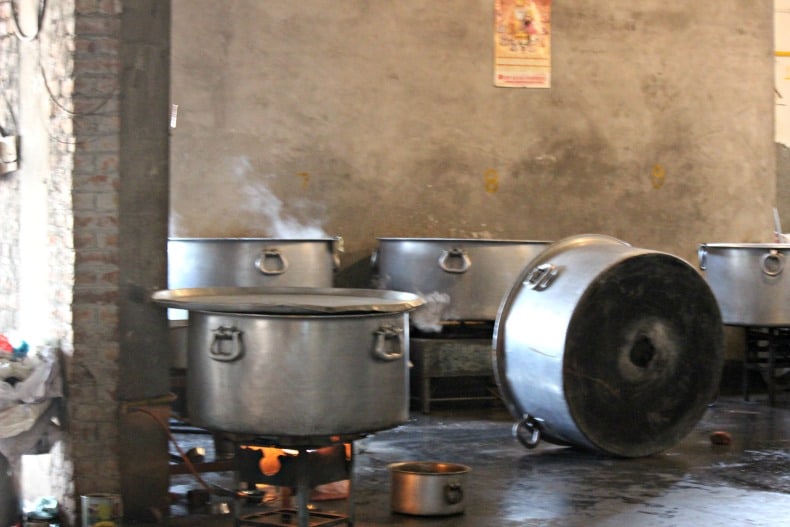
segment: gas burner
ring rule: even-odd
[[[343,523],[353,524],[353,442],[316,447],[239,444],[236,449],[237,479],[253,487],[258,483],[281,487],[284,491],[280,509],[244,515],[238,518],[238,526],[287,526],[310,527],[335,525]],[[322,512],[313,509],[309,503],[312,490],[318,486],[348,479],[348,493],[345,514]],[[295,489],[296,508],[291,507],[291,493]]]
[[[316,511],[308,511],[307,523],[303,523],[296,524],[293,520],[299,521],[299,512],[295,509],[281,509],[276,511],[268,511],[241,516],[238,520],[238,526],[243,527],[247,526],[252,527],[264,526],[277,527],[291,527],[295,525],[299,525],[299,527],[320,527],[344,524],[353,524],[348,516],[332,513],[328,513]]]

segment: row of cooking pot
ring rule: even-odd
[[[411,292],[421,295],[427,304],[411,321],[420,329],[437,330],[441,321],[494,320],[503,297],[525,265],[551,245],[550,241],[441,238],[378,238],[378,244],[372,254],[373,286],[378,289]],[[238,238],[173,238],[168,241],[168,287],[172,289],[195,287],[246,287],[271,286],[332,287],[343,249],[342,237],[312,239]],[[725,243],[705,243],[698,246],[699,266],[718,301],[725,324],[766,327],[790,325],[790,283],[783,273],[785,256],[790,250],[790,244]]]
[[[716,299],[700,274],[686,262],[672,255],[635,247],[604,235],[580,235],[554,242],[524,242],[443,240],[381,239],[376,260],[380,274],[389,253],[388,241],[413,254],[433,251],[430,261],[446,275],[458,276],[483,268],[482,283],[468,298],[475,306],[490,291],[494,277],[501,277],[505,259],[500,255],[482,265],[472,249],[502,249],[517,243],[536,253],[523,257],[504,291],[496,294],[498,307],[492,345],[493,368],[505,403],[518,422],[513,431],[526,446],[534,446],[541,437],[560,444],[574,444],[622,456],[643,456],[670,447],[693,427],[716,392],[723,362],[722,321]],[[385,289],[346,289],[318,287],[252,287],[236,283],[234,287],[185,287],[158,292],[153,299],[166,307],[189,309],[188,411],[197,424],[216,430],[314,445],[330,438],[351,438],[402,424],[408,417],[409,314],[425,304],[424,298],[414,293]],[[278,252],[255,250],[255,267],[280,277],[300,258],[288,258],[277,239]],[[390,287],[392,276],[421,277],[430,271],[403,272],[410,262],[401,258],[384,275]],[[216,258],[222,262],[238,244],[225,245]],[[711,264],[711,245],[705,249],[706,266]],[[206,258],[182,261],[187,267]],[[208,267],[230,268],[213,261]],[[323,253],[335,254],[325,244]]]

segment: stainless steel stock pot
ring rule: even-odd
[[[790,269],[785,268],[790,265],[790,244],[736,243],[731,244],[719,243],[699,244],[698,253],[699,265],[719,304],[724,324],[733,325],[763,327],[783,327],[790,326]]]
[[[409,312],[424,303],[416,294],[391,291],[331,288],[198,288],[160,291],[153,295],[153,300],[166,307],[186,309],[189,313],[187,388],[189,416],[195,424],[213,430],[287,439],[291,443],[330,436],[351,436],[393,427],[408,419],[408,390]]]
[[[377,247],[372,258],[377,287],[421,294],[428,304],[421,312],[431,309],[433,322],[461,320],[495,320],[500,302],[523,267],[550,244],[546,241],[447,238],[379,238]],[[432,321],[426,317],[427,325]]]
[[[340,255],[344,250],[342,237],[308,239],[252,238],[170,238],[167,243],[168,261],[168,289],[214,287],[332,287],[335,273],[340,263]],[[182,369],[187,368],[187,313],[182,310],[170,309],[167,314],[170,321],[171,367]]]
[[[701,275],[685,261],[669,254],[637,248],[611,237],[593,234],[570,237],[552,244],[525,268],[500,307],[494,331],[495,371],[502,396],[517,421],[513,432],[527,447],[534,446],[542,438],[558,444],[574,445],[624,457],[637,457],[656,453],[674,445],[694,427],[717,392],[723,361],[723,325],[715,297]]]
[[[201,287],[278,287],[282,286],[311,287],[332,287],[334,272],[339,265],[339,255],[343,249],[343,241],[341,237],[314,239],[242,238],[169,238],[168,243],[168,288],[173,289]]]

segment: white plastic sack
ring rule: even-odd
[[[31,368],[28,377],[13,384],[0,380],[0,438],[9,438],[31,429],[39,417],[47,411],[53,399],[62,396],[62,382],[59,375],[55,353],[51,349],[45,348],[35,356],[27,357],[25,361],[30,361]]]

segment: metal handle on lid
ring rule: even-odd
[[[471,265],[471,261],[465,250],[462,248],[451,248],[453,249],[443,251],[438,261],[439,267],[444,271],[450,273],[458,274],[466,272]],[[449,264],[453,261],[460,261],[460,265],[452,266]]]
[[[255,260],[254,265],[260,272],[266,275],[279,275],[285,273],[289,265],[287,260],[278,248],[268,248],[263,250],[259,256]],[[278,262],[275,267],[267,267],[267,260]]]
[[[393,361],[399,359],[404,356],[403,345],[403,330],[397,327],[396,326],[383,326],[374,332],[375,340],[374,346],[372,352],[373,357],[384,361]],[[398,347],[396,351],[387,351],[394,346]],[[392,341],[397,341],[397,344],[392,344]]]
[[[761,268],[763,273],[769,276],[776,276],[782,273],[784,265],[784,255],[773,248],[766,254],[761,257]]]
[[[211,331],[213,334],[213,339],[209,349],[210,357],[215,360],[226,362],[235,360],[242,356],[243,352],[242,335],[244,333],[235,327],[227,327],[221,326]]]

